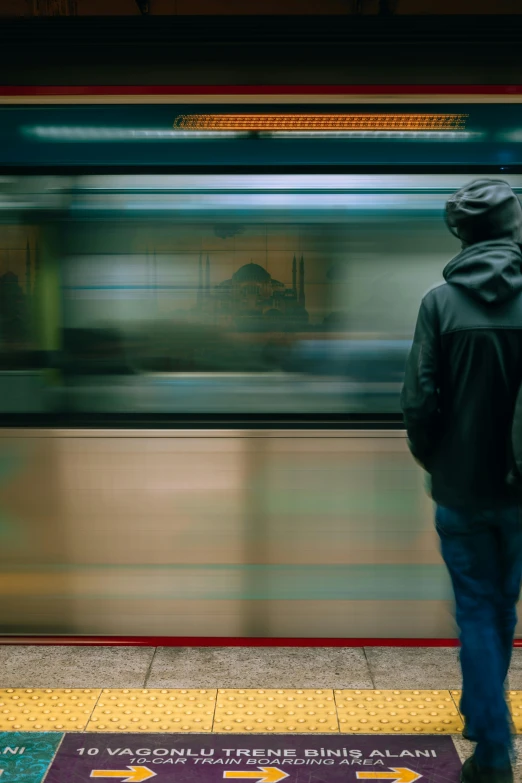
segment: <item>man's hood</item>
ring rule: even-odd
[[[447,200],[445,213],[448,226],[453,233],[460,238],[464,246],[496,239],[507,239],[517,242],[522,242],[522,208],[517,196],[508,183],[498,180],[480,179],[467,184]]]
[[[466,248],[447,264],[443,272],[444,279],[449,283],[463,287],[474,297],[488,304],[497,304],[507,301],[522,290],[522,250],[520,245],[508,239],[501,239],[477,243]]]

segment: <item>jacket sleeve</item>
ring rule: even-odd
[[[437,445],[441,431],[439,399],[440,373],[440,345],[439,322],[433,296],[429,294],[422,301],[417,321],[412,348],[408,358],[403,389],[401,395],[401,405],[409,440],[409,447],[414,457],[429,470],[430,458]]]

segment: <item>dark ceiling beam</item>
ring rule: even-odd
[[[211,84],[241,85],[292,84],[465,84],[522,84],[522,16],[413,17],[394,15],[258,17],[202,16],[155,16],[149,13],[145,25],[143,17],[63,17],[2,20],[0,27],[0,71],[2,84],[140,85]]]

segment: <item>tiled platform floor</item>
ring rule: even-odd
[[[430,690],[292,689],[57,689],[9,688],[0,690],[0,731],[54,731],[187,733],[244,733],[443,734],[460,734],[464,726],[458,708],[460,692],[456,690]],[[522,691],[510,691],[508,695],[516,733],[522,733]]]
[[[272,688],[389,689],[460,689],[461,682],[457,648],[287,648],[283,647],[249,648],[102,647],[0,645],[0,688],[258,688],[263,686]],[[522,691],[522,647],[514,650],[509,679],[509,688]]]
[[[198,733],[250,733],[441,734],[460,733],[463,727],[458,708],[458,692],[446,690],[390,690],[276,689],[265,688],[251,689],[34,689],[0,689],[0,731],[50,731]],[[514,692],[519,703],[522,693]]]
[[[462,722],[458,709],[460,674],[456,648],[191,648],[69,647],[4,645],[0,647],[0,731],[65,731],[269,733],[402,733],[451,734],[461,758],[469,756],[472,746],[460,737]],[[510,677],[511,703],[517,731],[522,733],[522,649],[515,649]],[[516,738],[517,750],[522,756],[522,736]],[[522,781],[522,763],[517,771]]]

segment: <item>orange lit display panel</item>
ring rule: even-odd
[[[200,114],[182,115],[176,118],[174,127],[186,130],[271,132],[284,131],[398,131],[452,131],[465,129],[467,114],[378,113],[353,113],[351,114]]]

